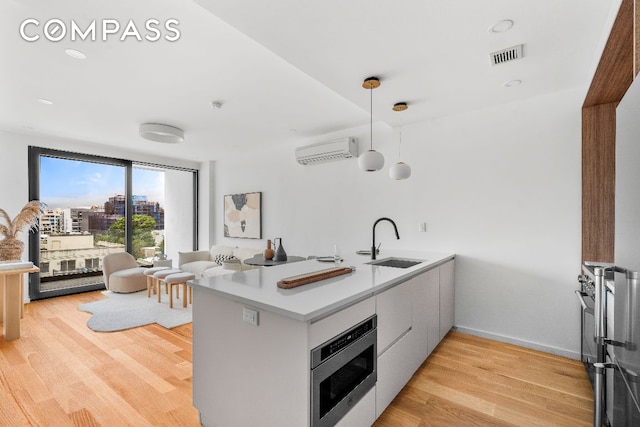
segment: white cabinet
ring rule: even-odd
[[[440,277],[440,311],[440,323],[439,327],[440,329],[439,339],[442,340],[449,330],[454,326],[455,316],[455,304],[454,300],[455,296],[455,272],[454,259],[443,264],[439,267]]]
[[[376,386],[376,418],[382,413],[431,353],[448,331],[453,327],[454,317],[454,261],[451,260],[381,293],[376,296],[376,310],[378,317],[378,378]]]
[[[411,281],[407,281],[391,288],[381,293],[376,296],[377,330],[377,351],[379,356],[386,351],[392,344],[411,328],[412,322],[412,290]]]
[[[309,351],[336,336],[375,314],[376,306],[376,302],[375,297],[370,297],[356,304],[322,319],[309,325],[308,336],[308,349]]]
[[[338,426],[369,426],[383,412],[454,323],[454,260],[438,266],[322,318],[309,322],[304,322],[268,310],[253,308],[260,311],[260,323],[256,326],[243,321],[244,304],[222,296],[202,286],[194,286],[193,401],[200,414],[203,425],[247,425],[308,426],[310,422],[311,401],[310,350],[323,343],[372,315],[377,313],[377,384],[339,421]]]
[[[413,339],[414,344],[413,355],[415,370],[421,365],[435,347],[439,341],[439,269],[435,268],[411,279],[412,287],[412,330],[415,336]]]
[[[421,355],[422,359],[421,364],[431,353],[440,341],[440,274],[439,268],[428,271],[422,277],[422,291],[419,300],[417,296],[413,303],[417,306],[421,303],[421,307],[416,309],[422,310],[421,316],[425,318],[424,322],[426,326],[427,340],[427,346],[426,353]]]
[[[376,388],[374,387],[354,406],[349,411],[343,418],[339,420],[335,427],[370,427],[375,422],[377,415],[375,411],[376,401]]]
[[[414,370],[418,368],[427,356],[428,350],[428,331],[429,325],[428,310],[425,305],[428,297],[427,280],[427,276],[433,276],[435,270],[436,284],[437,286],[437,268],[410,280],[412,288],[411,310],[412,314],[412,347],[410,351],[410,359],[406,362],[411,364]]]
[[[385,352],[378,357],[378,362],[377,366],[378,374],[378,378],[376,386],[376,419],[381,414],[406,384],[409,380],[415,371],[415,368],[407,361],[411,359],[412,345],[411,339],[413,336],[413,331],[409,331],[398,340]]]
[[[389,289],[376,296],[376,311],[378,318],[377,330],[378,336],[377,342],[378,346],[376,397],[376,418],[380,415],[411,377],[415,369],[414,357],[416,344],[413,340],[414,335],[412,331],[412,302],[414,287],[417,277]]]
[[[207,289],[196,286],[194,290],[193,313],[193,403],[200,413],[202,424],[206,426],[261,426],[266,425],[288,427],[308,426],[309,422],[310,388],[310,359],[307,345],[308,327],[306,323],[260,309],[258,327],[243,321],[244,305],[228,299],[219,297]]]

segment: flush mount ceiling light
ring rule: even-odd
[[[380,80],[376,77],[369,77],[363,82],[362,87],[370,91],[370,131],[371,135],[370,144],[370,149],[359,156],[358,160],[359,168],[364,171],[369,172],[374,172],[380,170],[384,165],[384,158],[382,154],[374,150],[373,149],[373,139],[372,124],[373,120],[372,105],[372,93],[374,89],[380,86]]]
[[[40,98],[36,100],[38,102],[45,105],[53,105],[54,103],[54,102],[48,99]]]
[[[145,123],[140,125],[139,130],[139,134],[144,138],[152,141],[164,143],[181,143],[184,139],[184,131],[179,128],[163,124],[153,123]]]
[[[488,31],[491,33],[500,33],[505,32],[509,30],[513,27],[514,22],[513,21],[509,19],[505,19],[498,22],[490,27],[489,27]]]
[[[511,80],[504,83],[502,84],[506,87],[513,87],[518,86],[522,84],[522,80],[516,79],[512,80]]]
[[[409,165],[399,160],[399,161],[392,166],[389,170],[389,175],[391,179],[398,180],[403,180],[409,178],[411,174],[411,169]],[[400,112],[404,111],[408,109],[408,105],[404,102],[399,102],[401,103],[396,103],[393,107],[394,111]],[[402,141],[402,121],[400,121],[399,143],[398,150],[398,158],[401,159],[400,153]]]
[[[72,49],[68,48],[70,49],[65,49],[65,53],[69,56],[75,59],[86,59],[87,55],[82,52],[78,50]]]

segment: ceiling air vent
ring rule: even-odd
[[[523,45],[521,44],[516,46],[504,49],[491,53],[490,54],[492,65],[496,65],[508,62],[522,58],[523,54]]]

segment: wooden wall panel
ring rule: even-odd
[[[601,104],[606,104],[620,101],[633,81],[634,75],[634,10],[636,9],[635,0],[623,0],[609,37],[604,49],[583,105],[583,108]]]
[[[640,0],[622,0],[619,10],[584,102],[582,113],[582,204],[582,261],[593,261],[613,262],[615,242],[615,146],[616,106],[623,97],[640,69]]]
[[[615,213],[615,155],[616,109],[617,103],[610,103],[583,108],[582,113],[582,137],[583,141],[582,148],[582,261],[614,262]]]
[[[634,79],[636,75],[637,76],[640,71],[640,0],[634,0]]]

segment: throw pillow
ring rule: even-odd
[[[210,249],[210,260],[214,259],[216,255],[222,254],[229,255],[235,255],[234,252],[234,247],[217,245],[213,245]]]
[[[216,254],[213,260],[216,264],[221,265],[223,264],[223,262],[236,259],[237,258],[233,255],[219,254],[217,256]]]

